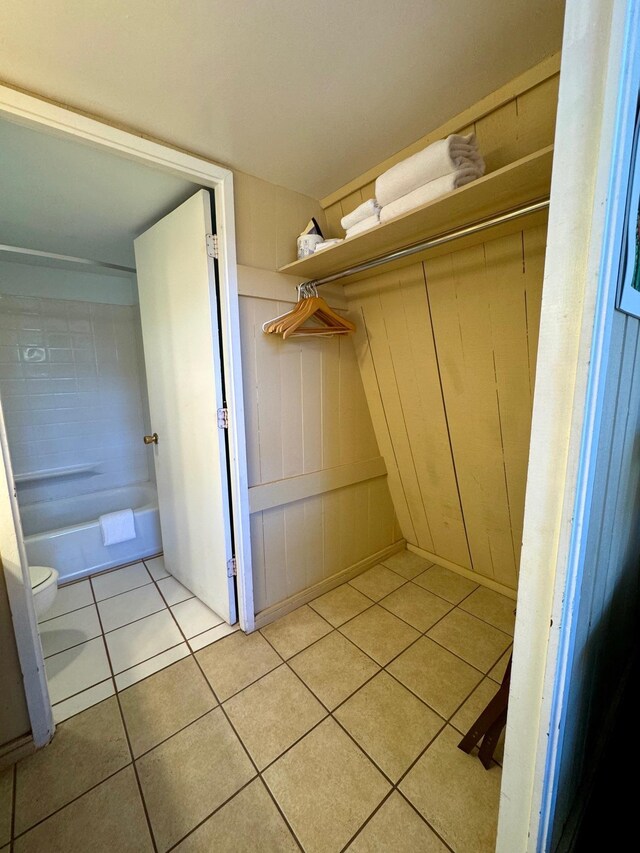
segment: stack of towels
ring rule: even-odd
[[[380,205],[376,199],[372,198],[364,202],[350,213],[341,219],[341,224],[346,233],[346,238],[354,236],[370,229],[376,226],[380,223]]]
[[[381,206],[379,221],[385,222],[450,192],[482,176],[485,170],[485,165],[477,146],[475,134],[465,135],[452,135],[431,145],[394,166],[377,178],[375,185],[375,199],[373,203]]]

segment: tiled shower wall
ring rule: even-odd
[[[147,397],[138,306],[0,295],[0,389],[19,500],[23,503],[73,496],[148,480],[153,477],[152,455],[141,440],[148,427]],[[21,479],[21,475],[60,473],[73,468],[67,475],[32,481]]]

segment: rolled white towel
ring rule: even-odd
[[[420,187],[382,207],[380,218],[382,224],[392,219],[444,195],[481,177],[477,170],[467,167],[454,173],[443,176]]]
[[[375,198],[371,198],[361,204],[348,214],[341,219],[341,224],[346,232],[352,227],[362,221],[374,215],[379,214],[380,206]]]
[[[431,145],[392,167],[377,178],[375,185],[376,198],[383,207],[434,180],[468,166],[473,166],[480,177],[484,174],[485,164],[477,148],[474,133],[467,136],[452,135]]]
[[[343,238],[331,238],[317,244],[315,248],[315,252],[316,254],[321,251],[336,245],[343,242]]]
[[[380,217],[377,213],[357,223],[346,231],[346,238],[350,238],[373,228],[380,224]]]

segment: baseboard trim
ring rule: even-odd
[[[420,556],[434,563],[450,570],[466,578],[515,600],[518,592],[489,578],[483,576],[473,571],[457,565],[439,556],[430,553],[410,543],[407,543],[407,549]]]
[[[406,540],[402,539],[351,566],[312,586],[291,596],[284,600],[257,613],[255,619],[255,628],[259,629],[303,605],[322,594],[346,582],[387,558],[406,548]]]
[[[11,766],[27,756],[35,752],[36,749],[31,732],[14,740],[0,747],[0,770]]]

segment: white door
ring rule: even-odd
[[[214,260],[207,253],[206,235],[212,233],[211,196],[203,189],[135,240],[135,252],[152,429],[159,439],[148,448],[155,456],[161,529],[167,570],[230,624],[236,621],[234,579],[227,576],[227,563],[232,558],[231,528],[225,431],[217,425],[217,409],[224,407]]]

